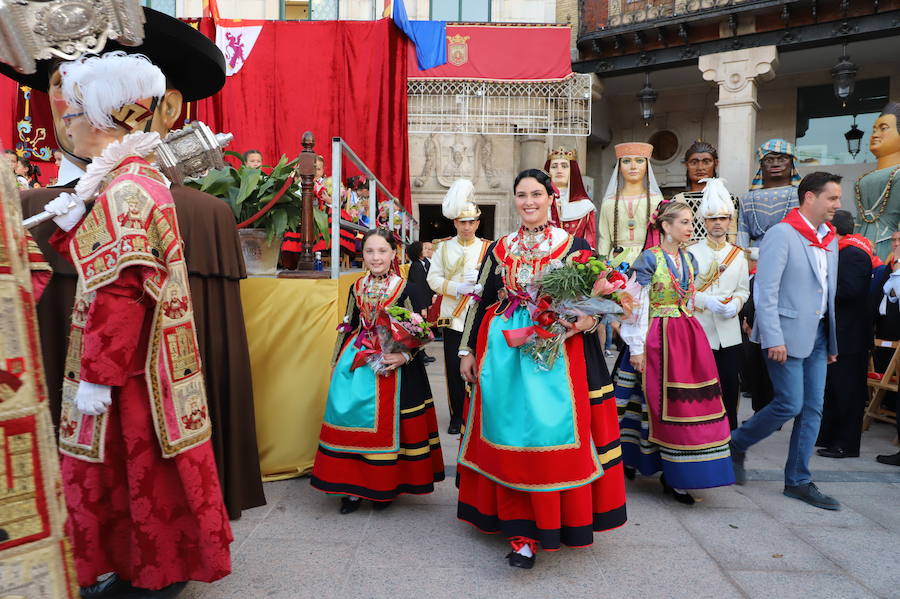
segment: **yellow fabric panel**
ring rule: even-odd
[[[350,288],[354,285],[356,281],[364,275],[366,271],[350,273],[341,275],[339,279],[337,310],[336,314],[335,327],[339,324],[345,313]],[[333,348],[329,348],[329,358],[330,356]]]
[[[410,270],[411,263],[404,263],[399,266],[400,274],[400,276],[404,278],[404,279],[408,279],[409,270]]]
[[[298,476],[310,470],[313,464],[328,390],[331,354],[336,335],[336,318],[338,295],[338,281],[328,279],[310,280],[263,278],[249,278],[240,283],[250,353],[257,434],[263,480],[275,480]]]
[[[336,337],[336,326],[343,317],[350,287],[363,273],[345,274],[338,279],[300,279],[250,278],[240,282],[252,371],[256,426],[263,480],[277,480],[299,476],[311,470],[317,449],[319,433],[330,381],[330,361]]]

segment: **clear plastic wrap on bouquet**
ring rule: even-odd
[[[384,353],[395,353],[410,352],[431,342],[434,338],[433,334],[429,329],[425,335],[424,330],[418,327],[416,323],[398,321],[391,318],[382,320],[376,327],[376,332],[382,352],[372,354],[368,359],[368,364],[378,376],[387,376],[395,370],[384,361]]]

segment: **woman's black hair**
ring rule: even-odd
[[[535,178],[546,190],[551,197],[554,193],[550,176],[544,170],[531,168],[521,171],[515,179],[513,187],[514,191],[522,180],[528,178]]]
[[[391,248],[395,250],[398,248],[392,232],[382,228],[369,229],[363,236],[361,243],[361,247],[364,247],[368,239],[374,236],[378,236],[385,240],[389,244]]]
[[[423,245],[421,241],[414,241],[407,246],[407,257],[410,262],[415,262],[421,260],[422,254]]]

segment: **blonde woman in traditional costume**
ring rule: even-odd
[[[642,289],[633,316],[622,323],[621,335],[628,347],[622,354],[614,376],[619,413],[626,475],[633,479],[636,470],[646,476],[662,471],[661,482],[664,492],[683,504],[694,504],[694,498],[685,490],[729,485],[735,482],[729,450],[729,425],[722,399],[715,361],[703,328],[693,315],[698,271],[696,259],[683,247],[692,239],[693,217],[689,205],[679,202],[663,202],[648,231],[648,248],[640,254],[632,269]]]
[[[650,217],[663,198],[650,164],[653,146],[647,143],[632,142],[615,145],[617,163],[601,203],[597,250],[599,255],[607,258],[615,265],[625,263],[632,265],[643,249]]]

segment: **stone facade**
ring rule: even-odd
[[[594,131],[611,127],[612,135],[608,146],[591,144],[587,164],[587,174],[592,175],[602,194],[615,162],[614,145],[625,141],[648,141],[653,134],[662,131],[672,131],[678,139],[678,147],[672,157],[665,161],[651,160],[660,187],[674,190],[685,185],[685,169],[681,162],[686,149],[696,139],[701,138],[719,146],[721,161],[720,175],[727,179],[727,187],[738,196],[745,191],[758,167],[754,150],[768,139],[779,137],[795,142],[797,89],[802,87],[831,84],[831,78],[827,68],[788,74],[778,72],[781,67],[776,67],[774,80],[755,80],[755,127],[744,138],[724,139],[720,126],[720,88],[714,78],[706,82],[700,69],[695,67],[678,87],[658,87],[659,99],[654,107],[655,117],[646,128],[639,118],[634,93],[607,94],[602,101],[594,103],[594,111],[605,111],[604,117],[594,124]],[[856,163],[824,166],[799,166],[801,174],[824,168],[845,176],[844,207],[855,212],[853,204],[852,183],[858,175],[873,169],[874,163]],[[891,77],[890,98],[900,98],[900,77],[896,77],[896,63],[866,63],[859,76],[867,78]],[[733,159],[726,152],[739,151],[742,157]],[[866,130],[862,145],[867,146],[870,132]]]
[[[470,178],[475,185],[477,202],[481,205],[495,205],[494,231],[497,236],[513,231],[518,222],[513,201],[513,182],[519,172],[527,168],[543,168],[549,149],[561,145],[578,150],[579,157],[584,155],[585,144],[583,139],[567,137],[451,134],[410,135],[410,159],[414,209],[413,216],[419,219],[421,205],[439,205],[451,184],[458,178]],[[592,181],[585,181],[590,191]],[[579,163],[584,169],[584,160]]]

